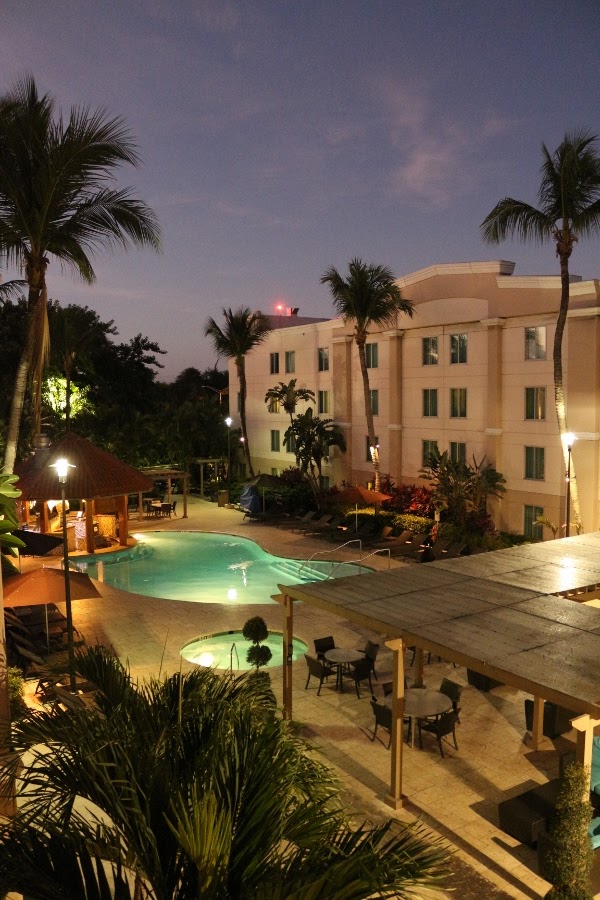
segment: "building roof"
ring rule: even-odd
[[[600,718],[600,610],[566,598],[570,595],[583,596],[600,584],[600,532],[587,535],[512,548],[507,550],[316,583],[280,587],[282,593],[335,614],[391,638],[401,637],[407,645],[415,645],[533,695],[543,697],[574,711]]]
[[[43,500],[54,499],[61,493],[56,472],[51,466],[60,458],[65,458],[76,467],[69,470],[66,488],[68,498],[93,499],[151,490],[153,486],[152,479],[76,434],[68,432],[47,448],[43,448],[15,467],[15,473],[20,477],[16,487],[22,491],[22,500]]]

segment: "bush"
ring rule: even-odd
[[[257,673],[259,668],[268,664],[272,657],[272,652],[268,646],[263,646],[262,642],[268,638],[268,631],[265,620],[259,616],[255,616],[246,621],[243,627],[242,632],[245,639],[252,642],[252,646],[248,650],[246,656],[246,661],[255,667]]]
[[[434,524],[434,520],[426,517],[408,514],[396,514],[393,519],[394,529],[399,533],[404,530],[409,530],[418,533],[424,532],[429,533]]]
[[[28,709],[24,699],[24,678],[21,669],[14,667],[8,667],[7,672],[7,679],[11,718],[13,721],[21,718],[27,714]]]
[[[550,831],[550,842],[545,853],[544,876],[553,886],[546,896],[555,900],[592,900],[593,895],[591,887],[591,870],[593,862],[593,852],[588,830],[592,815],[592,808],[588,798],[584,799],[587,787],[587,777],[584,766],[577,763],[571,763],[565,767],[556,802],[556,813]]]

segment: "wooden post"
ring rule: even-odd
[[[539,749],[544,740],[543,729],[544,700],[536,695],[534,698],[533,718],[532,733],[532,747],[535,751]]]
[[[128,531],[128,495],[123,495],[118,498],[118,503],[117,510],[119,530],[119,545],[126,547],[127,545]]]
[[[392,731],[391,756],[390,794],[385,798],[385,802],[394,809],[400,809],[404,804],[406,799],[402,792],[402,761],[403,739],[404,699],[404,644],[401,638],[386,641],[386,646],[392,650],[394,659],[392,705]]]
[[[182,518],[188,518],[188,475],[186,472],[183,477],[183,513]],[[201,466],[201,473],[203,470]]]
[[[92,554],[95,553],[95,541],[93,517],[94,515],[93,500],[89,499],[85,499],[85,512],[86,534],[86,548],[87,552]]]
[[[585,714],[573,719],[571,724],[577,732],[576,753],[576,760],[585,767],[586,775],[586,784],[584,792],[584,800],[589,800],[589,796],[591,784],[591,772],[594,729],[600,724],[600,720],[593,719],[587,714]]]
[[[283,645],[283,683],[282,687],[283,695],[282,699],[283,711],[283,719],[289,721],[292,719],[292,675],[293,653],[293,599],[287,595],[281,594],[272,595],[272,599],[279,603],[283,608],[284,612]]]

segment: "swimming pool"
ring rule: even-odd
[[[273,603],[271,595],[278,592],[277,584],[294,584],[326,579],[333,572],[334,577],[360,574],[359,565],[312,561],[308,567],[302,561],[273,556],[249,539],[224,534],[191,532],[145,532],[135,548],[104,555],[101,560],[96,556],[74,557],[71,562],[90,576],[122,590],[160,598],[210,603],[237,604]]]
[[[250,670],[253,666],[247,662],[246,655],[251,643],[245,640],[242,631],[228,631],[205,635],[185,644],[180,651],[181,655],[186,661],[205,667],[228,669],[234,672]],[[272,657],[268,664],[268,668],[283,666],[283,633],[270,631],[267,639],[261,643],[269,647],[272,653]],[[296,637],[292,639],[292,660],[295,661],[308,651],[308,645]]]

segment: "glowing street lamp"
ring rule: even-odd
[[[563,440],[567,448],[567,462],[566,485],[566,514],[565,537],[570,537],[570,511],[571,489],[571,458],[572,448],[577,436],[570,432],[563,435]]]
[[[232,418],[228,416],[225,420],[228,430],[228,441],[227,474],[227,497],[228,503],[230,500],[230,486],[231,478],[230,480],[231,458],[231,432]]]
[[[69,468],[76,467],[62,457],[49,467],[55,468],[61,488],[61,501],[63,544],[63,563],[65,586],[65,598],[66,610],[70,691],[76,693],[76,683],[74,649],[73,625],[71,599],[70,580],[66,516],[66,500],[65,489]]]

